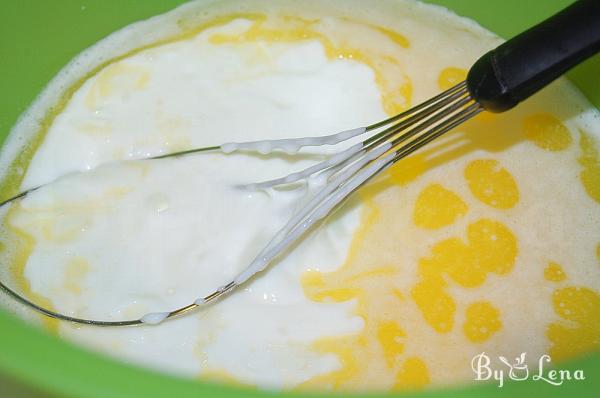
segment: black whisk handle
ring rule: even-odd
[[[518,35],[481,57],[470,69],[467,79],[467,85],[471,95],[484,109],[494,112],[502,112],[512,108],[563,74],[571,68],[600,51],[600,0],[578,0],[568,7],[537,25]],[[600,70],[597,77],[600,79]]]

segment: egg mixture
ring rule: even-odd
[[[41,305],[71,316],[108,320],[136,319],[149,312],[172,310],[214,290],[239,273],[304,202],[310,186],[301,184],[266,190],[239,190],[239,185],[280,177],[320,161],[345,146],[313,148],[292,154],[210,153],[147,162],[139,158],[227,142],[323,135],[373,123],[400,112],[464,80],[470,64],[501,41],[481,27],[442,8],[411,1],[285,1],[194,1],[166,14],[123,28],[78,56],[51,83],[14,128],[2,153],[2,192],[9,193],[57,180],[4,211],[0,250],[7,268],[0,271],[6,283]],[[229,297],[196,313],[155,326],[107,328],[84,327],[42,318],[2,298],[10,309],[64,338],[126,361],[181,375],[275,389],[400,390],[461,383],[472,380],[471,358],[481,352],[513,358],[525,351],[532,362],[547,352],[557,362],[597,349],[600,344],[600,115],[568,82],[561,79],[507,114],[483,114],[386,171],[263,273]]]

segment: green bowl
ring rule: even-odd
[[[0,145],[18,118],[50,79],[72,58],[79,52],[110,33],[135,21],[164,12],[182,3],[182,0],[6,0],[1,3],[0,25]],[[277,394],[182,379],[130,366],[84,350],[28,325],[10,314],[0,311],[0,398],[31,397],[156,397],[265,397]],[[561,386],[554,386],[542,381],[510,382],[500,389],[494,384],[473,384],[461,388],[430,391],[405,395],[425,397],[538,396],[587,397],[596,396],[600,390],[600,353],[594,353],[585,358],[561,365],[561,369],[584,369],[586,379],[582,381],[568,380]],[[446,6],[461,15],[473,18],[485,27],[507,38],[523,30],[569,4],[570,0],[436,0],[431,2]],[[569,77],[596,106],[600,109],[600,57],[596,56],[570,73]],[[280,394],[287,397],[301,396],[297,394]],[[383,396],[371,394],[364,397]],[[332,395],[321,394],[314,397]]]

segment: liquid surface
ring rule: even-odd
[[[311,184],[296,183],[281,189],[240,190],[237,186],[281,177],[317,163],[361,140],[359,136],[338,147],[299,148],[283,144],[284,151],[260,156],[242,152],[194,155],[177,159],[134,161],[141,157],[223,143],[326,135],[370,124],[401,111],[463,80],[470,64],[500,41],[479,27],[440,8],[407,1],[383,1],[368,10],[362,1],[220,2],[203,1],[122,30],[82,55],[52,84],[14,130],[0,160],[5,167],[3,193],[60,179],[4,212],[1,254],[12,266],[0,276],[35,301],[71,316],[116,320],[145,317],[146,326],[123,329],[100,329],[42,320],[43,326],[60,336],[128,361],[178,374],[269,388],[356,390],[402,390],[461,383],[472,379],[470,359],[480,352],[512,358],[524,351],[531,362],[548,352],[556,362],[597,349],[600,344],[600,144],[600,116],[566,81],[559,81],[506,115],[483,114],[387,171],[259,277],[223,301],[194,314],[158,325],[167,310],[189,303],[235,277],[304,202]],[[33,318],[25,309],[10,305],[17,313]]]

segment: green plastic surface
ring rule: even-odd
[[[73,57],[82,50],[112,32],[128,24],[166,11],[184,2],[179,0],[1,0],[0,5],[0,137],[1,143],[12,125],[50,79]],[[180,379],[127,365],[81,349],[24,323],[8,313],[0,311],[0,397],[46,397],[55,396],[94,397],[213,397],[218,398],[243,397],[266,397],[275,394]],[[489,29],[507,38],[550,15],[571,2],[566,0],[441,0],[430,2],[444,5],[461,15],[473,18]],[[555,397],[596,397],[600,388],[600,354],[595,354],[569,364],[561,364],[560,368],[583,369],[586,375],[586,381],[569,381],[558,388],[541,381],[513,382],[501,388],[491,385],[473,385],[460,388],[405,395],[423,397],[540,396]],[[600,108],[600,57],[597,56],[570,72],[569,76],[595,105]],[[291,397],[299,394],[280,394]],[[365,397],[380,396],[372,394]]]

